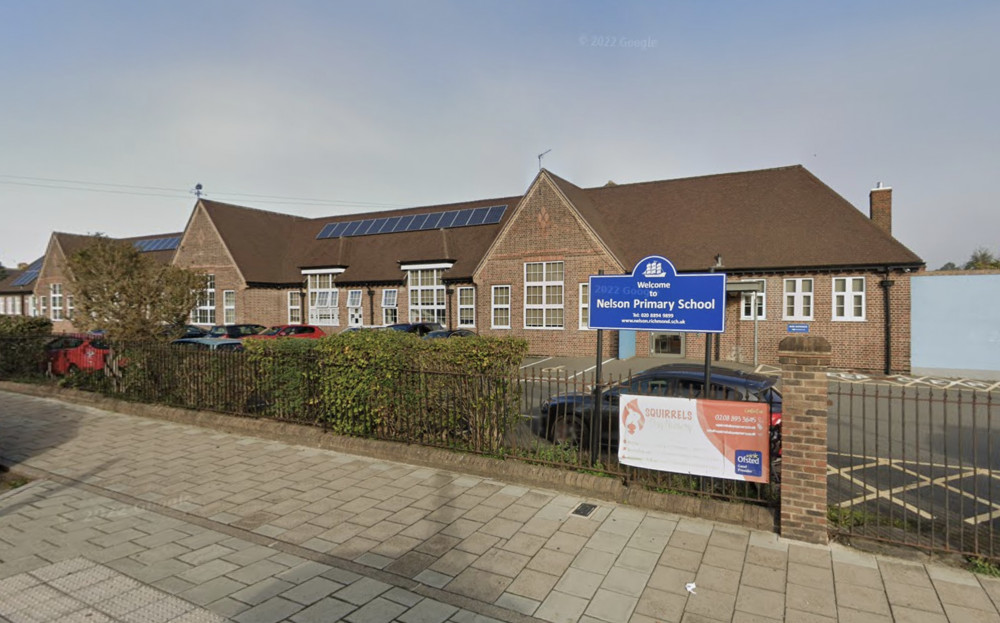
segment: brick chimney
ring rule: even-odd
[[[889,235],[892,236],[892,191],[891,187],[883,187],[881,181],[870,192],[870,219],[877,227]]]

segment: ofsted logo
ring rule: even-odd
[[[754,476],[758,477],[762,476],[762,453],[758,451],[735,450],[735,460],[736,474],[741,475]]]

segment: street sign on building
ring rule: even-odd
[[[637,263],[631,275],[591,276],[589,283],[589,327],[597,329],[719,333],[724,332],[725,316],[725,290],[726,278],[724,273],[690,273],[679,275],[670,261],[660,256],[649,256]]]

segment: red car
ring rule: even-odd
[[[83,335],[68,335],[57,337],[46,346],[49,372],[56,375],[65,375],[79,370],[96,371],[105,368],[109,347],[102,337]]]
[[[244,339],[275,339],[288,337],[295,338],[318,339],[327,335],[321,328],[313,325],[287,324],[275,326],[253,336],[249,336]]]

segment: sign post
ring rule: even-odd
[[[591,276],[589,283],[589,303],[590,327],[598,329],[720,333],[724,332],[725,310],[725,287],[726,277],[724,273],[699,273],[678,275],[671,262],[660,256],[649,256],[637,263],[631,275]]]

